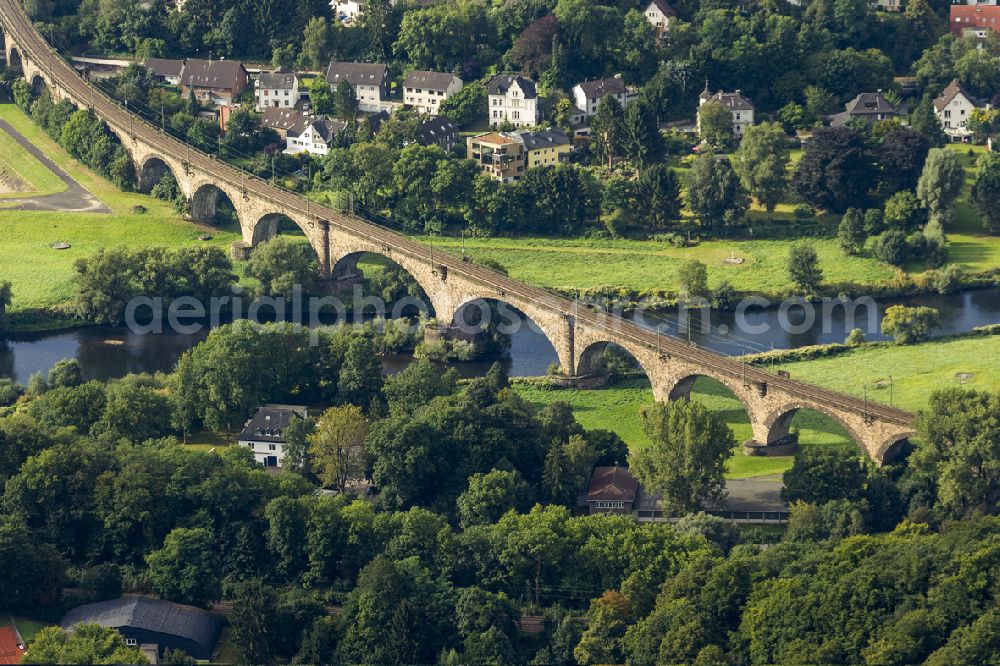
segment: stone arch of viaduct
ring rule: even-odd
[[[357,272],[357,259],[366,252],[385,256],[407,271],[424,291],[439,322],[452,325],[462,307],[479,300],[491,300],[507,304],[523,313],[546,335],[557,353],[563,371],[571,375],[586,373],[596,355],[611,342],[628,350],[649,377],[656,400],[671,400],[688,395],[695,378],[703,376],[717,380],[730,389],[746,409],[757,442],[773,442],[786,435],[793,415],[800,409],[812,409],[830,415],[854,437],[861,449],[880,464],[900,442],[913,435],[911,414],[876,405],[861,405],[857,399],[774,376],[757,369],[743,370],[739,363],[666,337],[663,342],[635,324],[616,317],[596,313],[570,301],[433,250],[428,247],[317,204],[310,210],[304,202],[203,155],[192,157],[189,148],[131,117],[116,103],[93,91],[61,58],[53,54],[24,15],[17,0],[0,0],[0,18],[6,33],[3,45],[8,62],[18,61],[28,82],[40,76],[56,98],[66,97],[80,107],[95,108],[128,151],[136,165],[139,189],[148,192],[168,169],[172,173],[198,221],[211,218],[221,195],[229,199],[239,219],[243,241],[252,247],[273,236],[278,220],[287,217],[302,229],[317,254],[321,271],[327,277]]]

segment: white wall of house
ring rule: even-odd
[[[253,454],[257,463],[267,467],[282,467],[283,455],[283,443],[273,443],[254,441],[240,441],[239,445],[248,447]]]
[[[358,85],[354,86],[359,105],[359,111],[366,113],[378,113],[381,109],[381,87],[378,85],[369,85]]]
[[[404,104],[413,108],[420,113],[438,115],[440,103],[447,99],[462,89],[463,83],[460,78],[454,77],[446,90],[434,90],[423,88],[405,87],[403,95]]]
[[[937,116],[945,133],[952,138],[959,139],[972,135],[968,127],[968,120],[972,111],[977,108],[965,95],[958,93],[941,111],[935,110]]]
[[[516,127],[531,127],[536,125],[538,121],[538,98],[525,98],[524,93],[515,81],[504,95],[489,95],[489,114],[491,126],[495,127],[507,122]]]
[[[257,112],[263,112],[265,108],[293,108],[299,99],[299,87],[297,81],[292,89],[263,89],[258,86],[255,91],[256,105]]]
[[[578,85],[573,88],[572,93],[575,106],[586,113],[588,118],[596,114],[598,106],[604,97],[614,97],[623,109],[632,101],[637,97],[628,93],[611,93],[598,97],[588,98],[581,86]]]
[[[289,134],[286,138],[286,153],[293,154],[304,152],[319,156],[326,156],[329,152],[329,147],[325,140],[316,133],[312,125],[309,125],[302,133],[297,136]]]
[[[667,16],[658,8],[656,4],[651,2],[646,8],[644,12],[645,17],[653,27],[659,37],[669,31],[671,18]]]

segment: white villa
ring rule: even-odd
[[[511,75],[496,75],[488,84],[489,114],[490,126],[497,127],[506,122],[516,127],[529,127],[537,125],[539,116],[538,99],[535,82],[523,76]]]

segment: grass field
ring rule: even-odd
[[[931,391],[952,387],[996,391],[1000,390],[1000,336],[985,336],[934,341],[908,346],[889,344],[868,345],[843,355],[776,366],[789,372],[795,378],[853,395],[862,396],[867,385],[869,399],[889,403],[889,381],[891,376],[893,404],[909,410],[924,408]],[[885,388],[875,388],[880,380]]]
[[[39,631],[47,626],[51,626],[52,623],[44,622],[22,616],[13,616],[13,622],[18,632],[26,643],[30,643]]]
[[[677,269],[684,260],[697,259],[707,264],[710,286],[715,287],[724,279],[740,291],[778,293],[792,290],[792,284],[787,275],[787,256],[792,240],[743,241],[707,241],[689,248],[675,248],[666,243],[632,240],[578,240],[535,238],[478,238],[465,240],[466,254],[475,259],[490,259],[500,262],[513,277],[542,286],[560,289],[584,289],[602,286],[622,287],[637,290],[677,290]],[[901,274],[899,270],[882,264],[870,258],[844,256],[834,239],[814,240],[826,282],[846,282],[866,284],[888,281]],[[434,246],[454,252],[461,250],[461,239],[434,238]],[[743,264],[724,263],[732,255],[744,259]]]
[[[48,195],[64,191],[66,187],[65,183],[29,153],[12,137],[4,131],[0,131],[0,172],[6,171],[15,175],[30,189],[26,192],[0,193],[0,200],[15,197]]]
[[[181,220],[170,205],[148,196],[120,192],[111,183],[94,173],[72,158],[13,105],[4,103],[0,108],[0,116],[33,142],[83,186],[114,210],[112,215],[9,211],[0,209],[0,233],[4,239],[0,246],[0,279],[11,281],[13,288],[12,312],[36,308],[51,308],[67,302],[73,294],[73,263],[77,258],[90,256],[101,247],[179,246],[201,244],[197,238],[206,228]],[[214,238],[209,243],[226,248],[239,237],[236,231],[209,229]],[[72,249],[59,251],[50,248],[55,242],[70,242]],[[133,206],[144,206],[148,211],[143,214],[132,213]]]
[[[615,431],[631,448],[641,448],[650,442],[643,431],[639,413],[642,407],[654,401],[647,379],[625,380],[607,389],[589,391],[575,390],[547,390],[524,384],[515,384],[515,388],[524,398],[537,407],[556,401],[564,401],[570,404],[578,421],[587,429],[605,429]],[[692,399],[701,402],[723,416],[736,438],[737,447],[727,466],[727,477],[732,478],[745,478],[782,473],[792,465],[792,456],[762,457],[744,455],[740,447],[742,442],[753,437],[747,414],[737,398],[719,383],[706,378],[698,379],[692,394]],[[854,449],[852,440],[835,421],[815,412],[802,410],[794,416],[792,427],[798,428],[801,446],[836,446]]]

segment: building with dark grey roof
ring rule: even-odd
[[[525,77],[517,75],[497,75],[492,78],[487,86],[489,120],[492,127],[508,124],[517,127],[530,127],[537,124],[539,116],[538,98],[535,82]]]
[[[863,120],[868,123],[884,120],[900,115],[900,110],[884,96],[882,90],[870,93],[861,93],[845,105],[845,111],[829,117],[831,127],[842,126],[853,119]]]
[[[333,91],[342,81],[354,86],[359,105],[359,110],[366,113],[376,113],[381,110],[382,102],[388,99],[389,91],[386,65],[373,63],[361,63],[333,61],[328,67],[326,74],[326,79]]]
[[[596,114],[600,102],[607,97],[613,97],[623,109],[634,99],[636,95],[631,96],[621,76],[612,77],[580,82],[571,90],[575,107],[582,110],[589,116]]]
[[[434,145],[438,145],[445,151],[450,153],[457,140],[459,130],[456,124],[446,117],[442,116],[434,116],[423,121],[420,127],[419,143],[425,146]]]
[[[180,649],[195,659],[210,660],[221,631],[221,624],[217,617],[203,609],[145,597],[123,597],[118,599],[89,604],[73,609],[63,617],[61,627],[70,631],[75,625],[92,623],[117,630],[124,637],[127,644],[134,647],[149,644],[156,645],[160,656],[167,649]]]
[[[249,85],[249,76],[243,64],[235,61],[218,60],[186,59],[180,77],[182,96],[186,97],[193,91],[196,98],[200,101],[218,106],[231,104]]]
[[[430,71],[414,70],[409,73],[403,82],[403,100],[405,105],[410,106],[419,112],[436,115],[441,102],[462,89],[463,83],[461,79],[453,74]]]
[[[283,447],[286,442],[285,431],[290,423],[296,419],[305,419],[308,415],[307,407],[301,406],[278,405],[265,405],[247,422],[237,441],[239,445],[249,447],[258,462],[267,467],[280,467],[283,456]],[[308,118],[306,127],[311,127],[316,118]],[[294,130],[290,130],[289,137],[290,142]]]
[[[144,65],[155,77],[172,85],[179,85],[181,73],[184,64],[183,60],[166,59],[156,58],[150,58],[145,61]]]
[[[700,134],[700,108],[709,103],[717,104],[731,112],[733,134],[738,137],[742,136],[746,129],[754,124],[755,106],[749,99],[742,95],[741,91],[729,92],[719,91],[714,94],[710,92],[707,80],[706,85],[699,98],[698,130]]]
[[[283,68],[280,68],[272,72],[261,72],[255,82],[255,97],[257,111],[262,112],[268,108],[294,108],[300,99],[298,78],[294,72]]]

